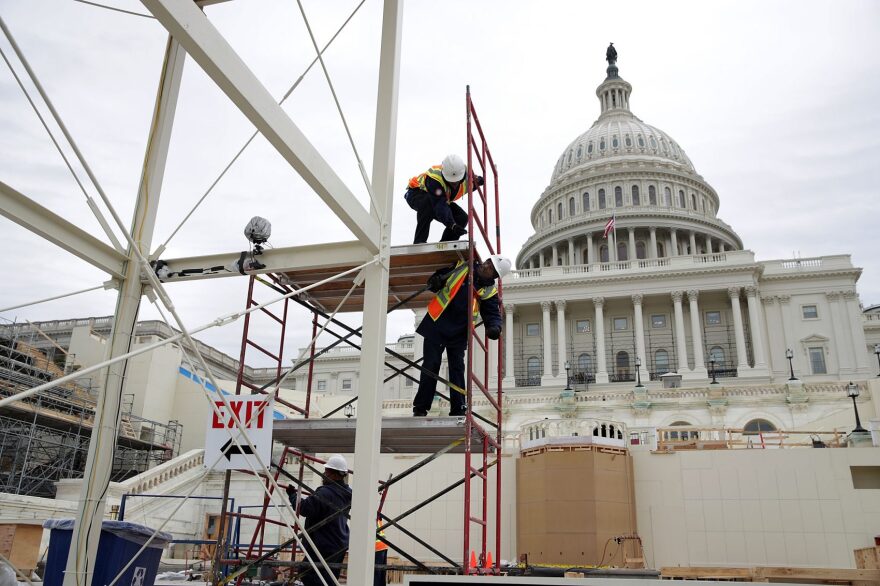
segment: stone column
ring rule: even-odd
[[[707,235],[706,236],[706,250],[707,254],[709,254],[713,253],[713,244],[711,236]]]
[[[655,259],[658,257],[657,240],[656,231],[656,227],[652,226],[651,225],[650,229],[650,258]]]
[[[689,372],[688,361],[688,356],[686,346],[684,324],[682,305],[683,291],[673,291],[671,294],[674,305],[675,340],[677,359],[677,370],[678,374],[683,374]]]
[[[558,248],[556,243],[552,243],[552,257],[551,261],[550,266],[554,267],[558,265]]]
[[[753,354],[754,358],[754,367],[755,374],[765,375],[769,374],[767,366],[767,361],[764,348],[764,323],[761,318],[759,305],[757,295],[757,288],[753,286],[749,286],[745,288],[747,298]]]
[[[862,311],[860,307],[857,293],[853,290],[843,292],[842,297],[844,307],[848,309],[845,318],[849,322],[853,347],[853,360],[856,370],[863,374],[869,374],[873,373],[875,364],[872,359],[866,351],[867,343],[864,334],[864,329],[862,325]]]
[[[542,339],[543,349],[543,370],[541,380],[541,385],[546,385],[551,383],[553,375],[552,368],[552,348],[551,325],[550,317],[551,301],[542,301],[541,305],[543,317],[543,335]]]
[[[568,353],[567,349],[566,326],[565,312],[566,304],[566,300],[557,300],[555,303],[557,314],[557,340],[558,362],[557,378],[561,379],[562,383],[565,384],[566,371],[565,370],[565,364]]]
[[[702,337],[701,317],[698,305],[698,298],[699,292],[696,290],[688,290],[688,295],[691,324],[692,346],[694,361],[694,367],[692,371],[694,377],[708,377],[708,372],[705,366]]]
[[[596,374],[595,372],[596,383],[608,383],[609,379],[606,364],[606,353],[604,335],[604,315],[603,311],[604,297],[594,297],[593,300],[595,311],[595,315],[594,319],[596,340]]]
[[[828,291],[826,295],[830,312],[830,320],[834,342],[831,349],[832,355],[836,358],[838,374],[844,376],[852,373],[853,368],[852,363],[853,359],[845,342],[846,335],[845,330],[841,321],[841,315],[839,309],[839,301],[841,294],[837,291]]]
[[[649,378],[645,348],[643,313],[643,308],[642,303],[644,297],[640,294],[635,294],[631,296],[634,309],[634,327],[636,347],[636,353],[641,362],[640,373],[642,384],[648,383]]]
[[[528,267],[529,269],[533,269],[535,268],[534,257],[530,257],[528,261]]]
[[[592,232],[587,233],[587,244],[588,258],[584,259],[584,264],[593,263],[597,262],[597,257],[594,248],[593,237]]]
[[[726,252],[726,246],[724,242],[720,242],[719,247],[719,252],[724,253],[722,252]]]
[[[734,330],[737,355],[737,371],[739,376],[747,375],[750,369],[748,361],[740,302],[740,287],[728,287],[728,293],[730,298],[734,324]]]
[[[690,254],[695,255],[699,254],[696,245],[696,236],[694,231],[690,231],[689,234]]]
[[[628,228],[629,254],[629,260],[635,260],[637,257],[636,253],[635,228]]]
[[[513,326],[514,308],[514,304],[504,304],[505,319],[504,370],[504,378],[502,382],[503,389],[515,388],[514,338],[514,330]]]
[[[671,250],[669,256],[679,256],[679,251],[677,235],[677,230],[672,228],[670,232],[671,240]]]
[[[576,264],[574,242],[573,238],[568,238],[568,265],[573,266]]]

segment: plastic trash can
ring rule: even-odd
[[[91,586],[107,586],[119,572],[136,554],[152,535],[154,530],[145,526],[128,522],[103,520]],[[44,582],[44,586],[61,586],[71,544],[74,525],[74,519],[50,519],[43,524],[43,528],[51,530]],[[160,532],[118,580],[115,586],[153,586],[163,549],[172,539],[172,534]]]

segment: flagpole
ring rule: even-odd
[[[614,255],[613,256],[615,262],[619,262],[620,260],[618,257],[618,251],[616,237],[616,212],[612,212],[612,234]]]

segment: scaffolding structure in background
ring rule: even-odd
[[[381,452],[424,454],[424,458],[401,473],[379,482],[380,506],[377,515],[385,530],[394,527],[449,565],[445,568],[429,567],[376,531],[376,537],[413,564],[394,568],[439,573],[497,573],[500,567],[501,517],[502,340],[498,341],[493,389],[490,385],[490,344],[474,322],[469,320],[465,388],[455,391],[466,393],[467,413],[463,418],[383,418]],[[271,393],[276,401],[303,417],[274,422],[274,439],[284,445],[279,461],[273,462],[275,481],[283,476],[305,496],[315,490],[303,481],[307,469],[319,477],[323,474],[311,464],[324,462],[310,453],[354,452],[355,421],[331,417],[359,400],[357,395],[319,419],[309,419],[314,359],[342,344],[360,350],[360,331],[334,318],[332,312],[363,311],[363,294],[353,277],[334,281],[289,299],[311,313],[312,337],[307,356],[282,373],[284,336],[288,312],[286,303],[281,316],[266,311],[266,316],[280,327],[280,340],[255,341],[249,318],[244,323],[241,346],[242,366],[248,350],[256,350],[277,364],[276,379],[260,387],[246,383],[240,371],[236,391],[246,388],[258,393]],[[491,255],[501,253],[498,174],[468,89],[466,95],[467,162],[472,174],[484,176],[484,186],[468,185],[468,241],[434,243],[392,247],[390,264],[388,312],[427,303],[433,296],[424,284],[436,270],[446,268],[458,261],[467,261],[471,275],[483,249]],[[463,552],[459,562],[405,528],[403,519],[463,485]],[[389,488],[445,453],[463,453],[463,477],[395,518],[383,514],[381,506]],[[276,558],[283,552],[295,561],[296,552],[294,539],[271,548],[264,545],[266,524],[279,524],[269,517],[271,483],[265,478],[267,489],[259,515],[228,511],[239,528],[242,520],[257,521],[246,550],[240,537],[226,547],[221,572],[240,583],[247,568],[257,565],[287,565]],[[334,266],[250,276],[245,308],[256,305],[257,284],[283,295],[319,281],[345,267]],[[422,372],[421,359],[411,360],[386,346],[386,369],[391,371],[384,383],[400,375],[417,383]],[[293,372],[307,366],[309,371],[302,405],[291,404],[279,395],[281,381]],[[316,351],[319,322],[322,331],[336,340]],[[476,397],[487,405],[482,414],[472,411]],[[283,469],[291,459],[297,466],[297,475]],[[468,308],[474,304],[474,287],[468,287]],[[480,532],[476,545],[470,541],[473,526]],[[494,496],[488,492],[493,468],[495,479]],[[429,372],[441,385],[450,383],[442,377]],[[495,533],[491,541],[488,529],[494,520]],[[470,556],[479,557],[479,564],[471,565]],[[221,539],[215,551],[225,551]],[[230,496],[227,482],[224,497]],[[232,565],[240,568],[228,574]],[[499,307],[502,292],[499,281]]]
[[[95,412],[95,391],[89,379],[86,384],[67,382],[0,408],[0,492],[50,498],[55,498],[55,481],[83,476]],[[132,395],[126,395],[121,406],[121,423],[111,470],[111,479],[117,482],[127,479],[178,455],[182,433],[180,424],[173,420],[165,424],[132,414]],[[72,367],[66,352],[59,346],[50,346],[49,353],[36,347],[32,338],[40,333],[31,326],[25,328],[6,327],[13,337],[0,337],[0,398],[9,397],[20,391],[55,380]]]

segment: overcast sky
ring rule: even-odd
[[[533,231],[528,216],[563,149],[594,122],[600,112],[594,89],[605,77],[604,51],[610,40],[618,49],[620,75],[634,86],[630,104],[636,116],[672,135],[720,197],[719,217],[731,225],[760,260],[851,253],[854,265],[864,269],[858,288],[864,306],[880,303],[878,162],[880,155],[880,3],[872,0],[565,2],[405,0],[392,243],[410,243],[416,218],[401,198],[407,179],[452,152],[464,153],[464,89],[468,83],[501,173],[504,252],[513,257]],[[0,12],[126,224],[130,222],[167,33],[156,20],[109,11],[69,0],[0,0]],[[165,258],[245,249],[242,228],[254,214],[271,219],[275,247],[352,239],[345,228],[262,138],[256,140],[170,244]],[[164,241],[254,129],[193,61],[187,60],[153,247]],[[4,63],[0,67],[0,179],[100,238],[102,233],[71,176]],[[273,95],[280,97],[316,55],[295,0],[236,0],[206,9],[209,18]],[[368,0],[324,56],[365,169],[371,170],[381,12],[380,0]],[[5,219],[0,218],[3,273],[0,308],[100,284],[106,275]],[[366,190],[320,68],[311,70],[284,108],[366,206]],[[170,285],[169,292],[188,326],[199,325],[244,306],[245,278]],[[116,293],[101,291],[0,314],[8,320],[42,320],[113,314]],[[304,0],[304,9],[320,45],[327,41],[357,4],[356,0]],[[198,336],[237,357],[241,322]],[[388,320],[388,339],[414,330],[411,312],[398,312]],[[309,339],[305,318],[292,327],[288,343],[298,348]],[[135,0],[100,0],[118,8],[146,12]],[[23,74],[5,38],[0,47]],[[156,310],[145,306],[141,318],[157,319]]]

